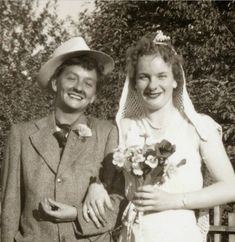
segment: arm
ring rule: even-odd
[[[141,211],[156,211],[170,209],[181,209],[179,208],[188,209],[196,209],[212,207],[218,205],[226,203],[235,201],[235,193],[234,189],[235,185],[235,177],[232,165],[231,164],[227,155],[220,136],[214,125],[211,122],[211,125],[208,125],[208,141],[200,141],[200,150],[201,154],[210,173],[214,177],[215,183],[198,191],[181,194],[170,194],[159,190],[159,189],[149,186],[144,187],[140,188],[138,193],[136,197],[135,204],[139,207]],[[148,199],[146,201],[142,201],[143,197]]]
[[[111,157],[105,161],[104,162],[101,174],[102,184],[99,178],[98,181],[93,183],[89,186],[83,207],[83,215],[86,221],[90,223],[90,217],[97,227],[104,225],[107,221],[106,213],[104,208],[113,209],[108,191],[110,193],[111,184],[112,184],[114,180],[114,186],[118,184],[116,179],[120,179],[122,176],[121,188],[119,184],[119,186],[122,190],[122,192],[119,188],[119,192],[123,193],[124,189],[123,184],[124,186],[124,179],[121,173],[116,171],[118,170],[115,167],[112,163],[112,153],[114,149],[118,146],[117,139],[118,134],[117,133],[117,129],[114,129],[116,138],[112,138],[108,144],[106,148],[106,152],[104,153],[111,155]],[[124,145],[126,140],[126,136],[129,130],[130,126],[130,121],[131,120],[127,119],[120,120],[119,135],[119,145]],[[109,191],[105,190],[109,188]]]
[[[234,189],[235,185],[235,177],[234,173],[233,168],[226,153],[225,149],[220,136],[216,129],[215,130],[212,126],[209,131],[208,140],[200,143],[200,150],[205,163],[210,173],[216,182],[209,186],[204,188],[200,191],[193,193],[186,194],[185,199],[186,207],[191,209],[196,208],[204,208],[211,207],[222,204],[235,201],[235,193]]]
[[[86,214],[84,217],[84,209],[78,209],[78,219],[81,230],[83,235],[102,233],[114,228],[117,222],[120,212],[120,208],[122,205],[124,189],[124,182],[122,174],[118,172],[112,163],[112,154],[113,150],[117,147],[117,131],[116,127],[113,127],[109,134],[106,144],[104,155],[105,158],[100,173],[100,178],[103,184],[99,184],[95,183],[91,185],[88,191],[88,195],[84,203],[85,209],[87,212],[87,208],[94,210],[100,210],[101,213],[105,211],[105,215],[104,215],[106,222],[103,223],[103,226],[95,226],[94,222],[87,223],[86,220],[87,219]],[[112,204],[113,209],[106,209],[105,203],[107,202],[109,207],[110,198]],[[108,192],[110,195],[109,199]],[[106,189],[105,191],[104,186]]]
[[[2,226],[1,231],[1,236],[2,242],[14,242],[14,238],[19,229],[19,225],[21,212],[21,204],[20,181],[20,136],[17,129],[13,126],[10,132],[6,148],[5,157],[3,163],[1,179],[2,189],[2,202],[1,207],[2,205],[1,226]]]

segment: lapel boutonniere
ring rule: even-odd
[[[79,136],[79,138],[83,140],[84,142],[85,140],[85,138],[90,137],[92,136],[92,132],[91,130],[87,125],[83,124],[78,124],[76,128],[76,130]]]

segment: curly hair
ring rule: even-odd
[[[97,75],[98,79],[97,86],[97,91],[99,90],[102,82],[103,77],[104,77],[103,73],[104,69],[103,65],[100,65],[97,61],[97,60],[89,56],[85,55],[83,56],[81,56],[73,57],[64,61],[55,71],[51,78],[51,79],[48,84],[48,89],[49,91],[53,91],[51,86],[51,82],[53,78],[54,79],[58,78],[65,69],[65,68],[69,66],[76,65],[80,66],[90,71],[91,70],[96,70]]]
[[[135,86],[136,76],[136,70],[139,58],[144,55],[154,55],[162,57],[164,61],[172,66],[172,69],[173,75],[177,83],[181,83],[183,81],[182,74],[181,66],[182,62],[182,57],[178,55],[171,44],[167,42],[164,42],[161,44],[154,43],[154,34],[149,34],[144,36],[132,46],[128,48],[126,56],[127,70],[128,75],[129,73],[130,83],[134,86]]]

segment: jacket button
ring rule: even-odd
[[[56,182],[57,180],[57,183],[62,183],[62,178],[57,178]]]

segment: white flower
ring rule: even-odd
[[[164,33],[160,30],[159,29],[156,33],[156,35],[153,41],[153,43],[157,43],[156,44],[160,42],[163,42],[171,40],[170,39],[170,37],[163,34]]]
[[[92,134],[91,130],[87,125],[83,124],[78,124],[78,130],[79,136],[84,137],[88,137],[92,136]]]
[[[133,156],[131,160],[134,162],[138,163],[146,161],[145,160],[145,156],[144,158],[143,154],[135,154],[134,158]]]
[[[134,174],[139,176],[143,175],[143,171],[142,171],[138,162],[133,162],[132,165],[132,169]]]
[[[117,166],[119,167],[123,167],[124,165],[125,160],[119,159],[113,159],[112,163]]]
[[[124,153],[124,150],[120,149],[122,148],[118,148],[114,150],[113,159],[113,161],[112,161],[114,165],[117,165],[119,167],[123,167],[126,159],[126,157]]]
[[[157,158],[151,155],[148,155],[147,160],[146,158],[145,162],[148,166],[152,168],[156,168],[158,166],[158,162]]]
[[[141,176],[143,175],[143,171],[140,169],[133,169],[133,173],[136,175]]]

